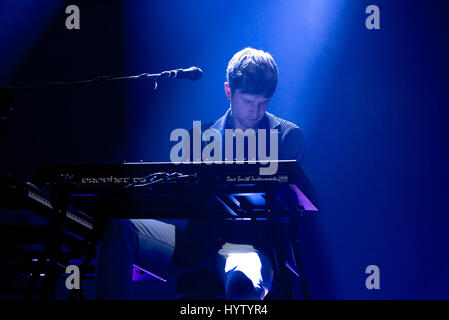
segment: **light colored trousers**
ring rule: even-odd
[[[173,266],[171,262],[176,244],[175,233],[175,225],[158,220],[150,219],[109,219],[106,224],[104,233],[99,246],[96,268],[97,299],[129,299],[131,295],[131,287],[133,262],[158,275],[173,276],[178,277],[183,274],[188,273],[189,269],[185,269]],[[273,268],[268,258],[250,245],[225,243],[217,253],[217,259],[224,259],[224,263],[218,264],[211,263],[210,267],[215,269],[219,265],[218,275],[224,286],[226,299],[263,299],[271,288],[273,277]]]

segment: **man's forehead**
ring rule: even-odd
[[[241,92],[240,88],[235,91],[235,94],[239,95],[241,98],[252,101],[262,102],[266,101],[268,102],[271,98],[264,95],[255,94],[245,93]]]

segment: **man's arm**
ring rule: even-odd
[[[280,155],[280,159],[285,160],[296,160],[302,166],[304,161],[305,147],[305,142],[304,135],[302,131],[299,127],[295,127],[287,132],[282,142],[282,147]]]

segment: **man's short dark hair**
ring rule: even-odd
[[[271,97],[274,93],[277,85],[278,75],[277,66],[271,54],[267,52],[248,47],[234,54],[228,64],[227,71],[227,81],[231,89],[232,93],[234,93],[236,89],[240,89],[243,93],[263,95],[266,97]]]

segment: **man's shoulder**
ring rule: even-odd
[[[204,123],[201,124],[201,130],[203,131],[209,129],[215,129],[221,131],[225,129],[231,112],[230,108],[229,108],[224,115],[223,115],[219,118],[217,120]]]
[[[204,131],[213,127],[216,121],[210,121],[212,122],[207,122],[205,123],[201,122],[201,124],[200,128],[201,132],[205,132]],[[193,126],[192,128],[190,128],[189,132],[191,135],[194,129]]]
[[[298,161],[302,165],[305,148],[305,142],[304,135],[302,130],[299,126],[292,122],[272,115],[269,116],[273,117],[271,121],[278,123],[277,124],[278,131],[280,134],[282,143],[280,152],[279,159],[287,160],[294,159]]]
[[[201,126],[202,131],[212,128],[216,122],[217,121],[209,121],[211,122],[202,123]]]
[[[292,122],[278,117],[280,124],[281,130],[288,130],[297,129],[301,130],[301,128],[296,124]]]
[[[283,135],[285,135],[293,131],[294,132],[301,133],[302,135],[302,129],[296,124],[292,122],[276,116],[272,114],[267,112],[267,116],[269,120],[270,125],[270,129],[278,128],[280,133]]]

